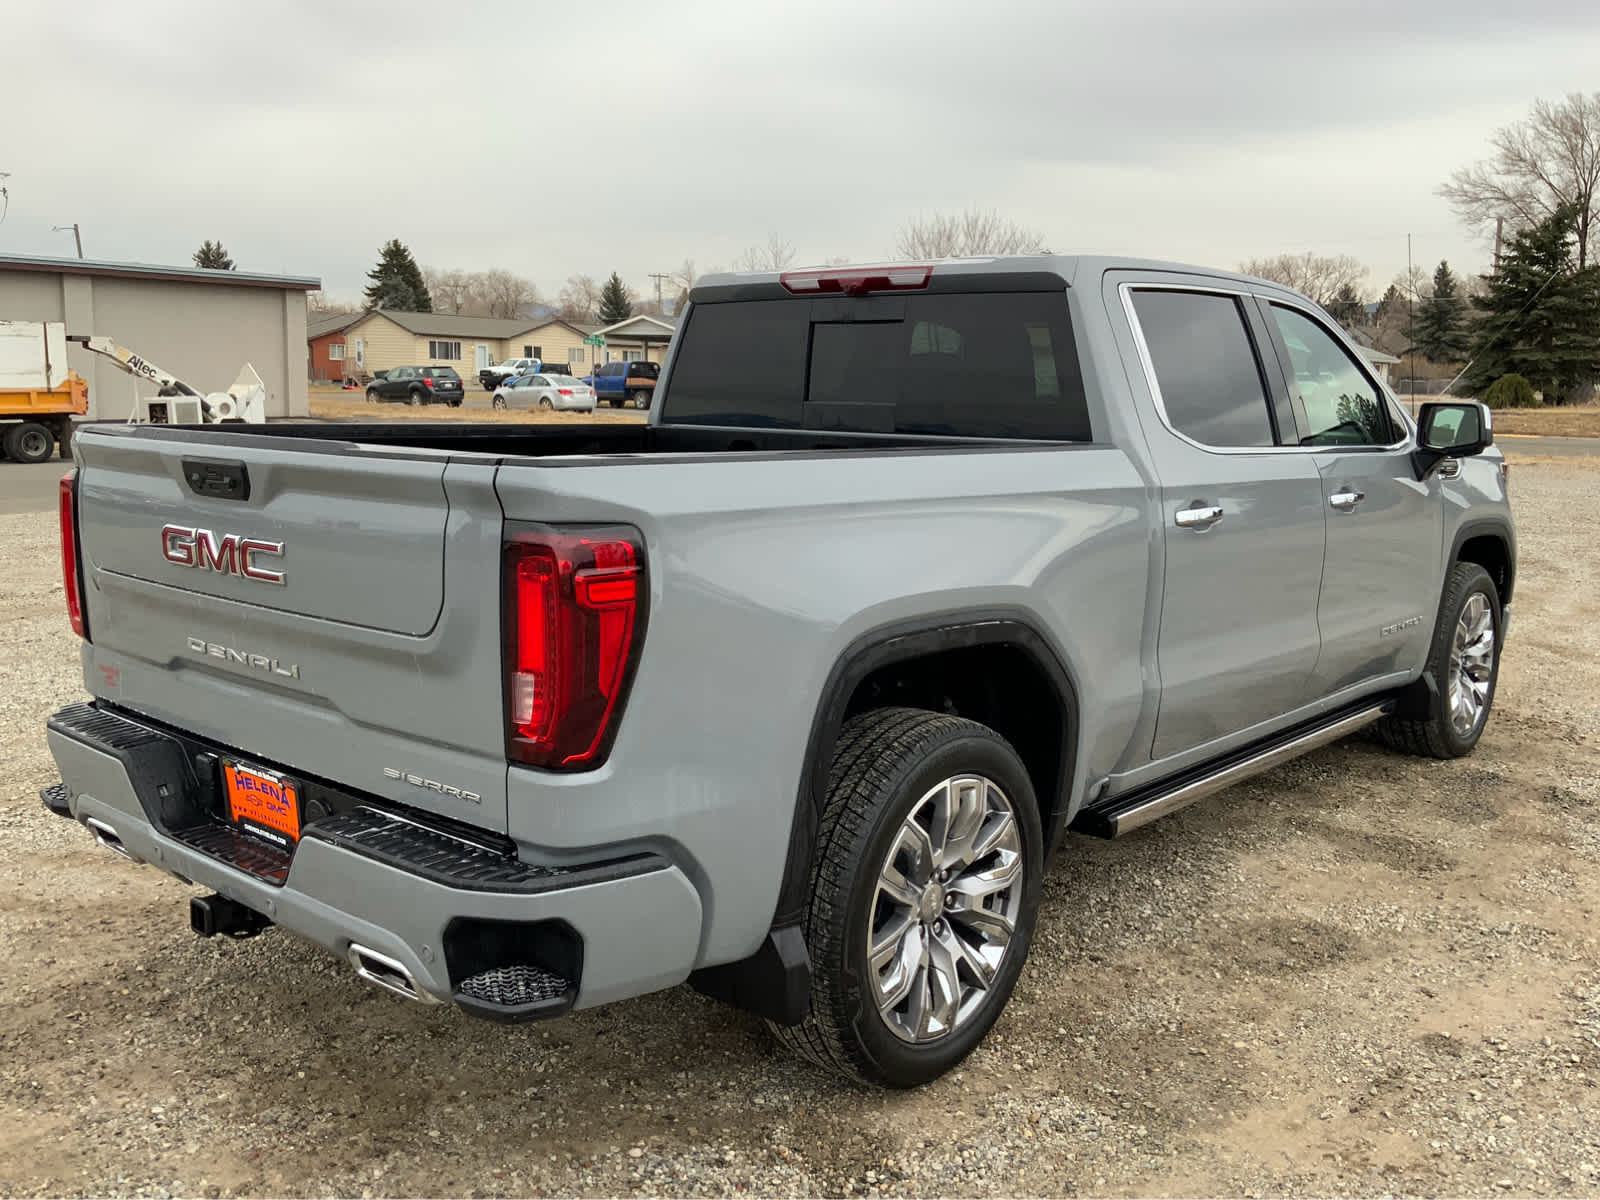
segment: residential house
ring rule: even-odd
[[[536,323],[525,319],[507,319],[370,309],[341,331],[344,338],[344,361],[350,378],[363,379],[375,372],[399,366],[429,365],[454,367],[467,380],[475,379],[479,370],[505,358],[538,353],[526,335]]]
[[[312,313],[307,317],[307,336],[309,351],[309,379],[314,382],[341,382],[347,378],[345,363],[347,348],[345,332],[367,314],[358,312]]]
[[[641,315],[610,325],[573,322],[553,318],[527,331],[521,338],[529,348],[521,352],[527,356],[539,358],[552,368],[564,365],[575,375],[587,375],[599,364],[615,361],[634,360],[661,362],[677,327],[671,320]],[[583,339],[597,334],[602,335],[606,343],[604,347],[588,346]]]

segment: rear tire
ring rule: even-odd
[[[24,422],[9,429],[5,436],[5,447],[7,455],[13,460],[22,463],[42,463],[50,458],[55,448],[56,439],[49,428],[37,422]]]
[[[642,389],[636,389],[630,395],[630,399],[633,407],[640,410],[647,409],[650,403],[650,393]]]
[[[866,1083],[899,1089],[938,1079],[972,1052],[998,1018],[1025,963],[1040,896],[1043,840],[1037,803],[1026,769],[1012,747],[996,731],[972,721],[920,709],[886,708],[854,716],[841,730],[832,761],[803,928],[811,958],[812,984],[809,1016],[798,1026],[771,1025],[777,1040],[811,1062]]]
[[[408,393],[406,404],[413,407],[418,406],[423,402],[422,394],[418,390],[413,390]]]
[[[549,412],[554,411],[554,406],[551,400],[547,397],[541,397],[538,407],[542,411]]]
[[[1388,717],[1375,727],[1379,738],[1392,749],[1419,756],[1446,759],[1468,755],[1479,741],[1489,718],[1497,682],[1503,628],[1498,588],[1485,569],[1474,563],[1456,563],[1447,576],[1426,668],[1436,686],[1427,696],[1425,716],[1417,718]]]

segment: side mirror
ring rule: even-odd
[[[1418,449],[1413,456],[1419,479],[1424,479],[1439,462],[1446,458],[1466,457],[1480,454],[1493,444],[1492,419],[1491,410],[1484,404],[1473,401],[1431,402],[1422,405],[1417,415]]]

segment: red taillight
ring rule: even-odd
[[[78,555],[75,508],[75,469],[63,475],[59,485],[59,514],[63,579],[68,614],[73,632],[88,640],[81,587],[81,575]]]
[[[548,769],[582,769],[602,762],[629,682],[643,630],[646,597],[643,546],[637,531],[627,528],[606,528],[578,533],[533,529],[516,534],[505,550],[507,667],[508,755],[513,760]]]
[[[558,391],[560,395],[569,396],[573,394],[573,389],[569,388],[559,388]]]
[[[855,295],[880,291],[921,290],[927,288],[933,269],[932,265],[892,265],[884,266],[849,268],[836,268],[781,273],[779,282],[790,292],[796,294],[834,293]]]

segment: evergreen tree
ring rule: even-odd
[[[214,243],[208,238],[192,256],[195,267],[224,270],[235,270],[235,263],[219,241]]]
[[[396,238],[381,247],[379,263],[367,274],[372,283],[364,290],[370,307],[396,311],[433,312],[432,299],[419,266],[407,247]]]
[[[1433,275],[1433,294],[1419,303],[1415,326],[1415,343],[1408,352],[1414,352],[1431,361],[1442,363],[1458,362],[1466,359],[1470,350],[1470,334],[1466,326],[1466,303],[1459,291],[1457,282],[1446,261],[1441,261]]]
[[[1348,329],[1365,323],[1367,314],[1364,302],[1351,283],[1346,282],[1341,284],[1327,306],[1328,313],[1343,326]]]
[[[601,293],[599,316],[603,324],[610,325],[627,319],[633,315],[632,305],[625,287],[618,274],[613,272],[603,287]]]
[[[1481,314],[1468,386],[1479,391],[1505,374],[1521,374],[1551,402],[1561,402],[1581,384],[1593,378],[1600,361],[1600,267],[1575,268],[1573,236],[1577,215],[1576,206],[1564,205],[1545,220],[1515,234],[1502,260],[1500,273],[1487,277],[1488,294],[1473,301]]]
[[[1396,284],[1391,283],[1379,301],[1375,315],[1378,324],[1383,324],[1404,317],[1406,312],[1405,298]]]

